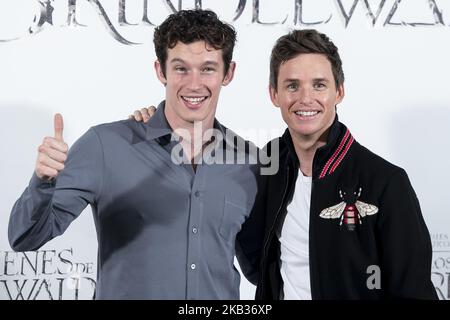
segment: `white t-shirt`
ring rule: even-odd
[[[281,235],[279,232],[279,238],[281,250],[281,274],[283,281],[283,298],[286,300],[311,300],[310,276],[309,263],[309,228],[310,206],[312,177],[305,177],[300,170],[296,181],[294,194],[291,202],[287,208],[287,214],[281,229]]]

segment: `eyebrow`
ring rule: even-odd
[[[282,82],[284,83],[299,82],[299,80],[297,79],[286,79]]]
[[[314,77],[313,82],[328,82],[331,80],[324,78],[315,78]],[[295,83],[301,82],[297,79],[292,79],[288,78],[290,79],[286,79],[282,82],[284,83],[288,83],[297,82]]]
[[[315,82],[328,82],[331,81],[325,78],[316,78],[312,80]]]
[[[186,63],[183,59],[179,58],[173,58],[170,62],[171,64],[178,63],[186,64]],[[220,64],[214,61],[206,60],[208,61],[206,61],[201,65],[205,66],[203,65],[210,65],[217,66]]]
[[[202,64],[204,65],[208,65],[219,66],[219,63],[214,61],[207,61]]]
[[[184,63],[186,62],[182,59],[178,58],[174,58],[169,62],[172,63]]]

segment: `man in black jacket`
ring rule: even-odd
[[[267,177],[266,193],[263,197],[259,214],[265,215],[265,237],[261,260],[261,270],[256,295],[256,299],[374,299],[395,298],[436,299],[437,295],[430,279],[432,252],[430,236],[422,216],[418,200],[405,171],[376,155],[355,141],[349,130],[337,120],[336,107],[344,98],[344,76],[338,50],[327,36],[314,30],[297,30],[279,38],[272,51],[270,67],[270,96],[274,105],[280,108],[282,116],[288,127],[283,136],[269,143],[267,151],[279,146],[280,168],[276,175]],[[245,229],[254,228],[250,219]]]

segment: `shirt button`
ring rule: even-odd
[[[199,197],[200,196],[200,192],[198,191],[197,191],[194,193],[195,197]]]
[[[196,268],[196,264],[191,264],[190,268],[193,270]]]
[[[198,230],[198,229],[194,227],[193,229],[192,227],[192,233],[197,234]]]

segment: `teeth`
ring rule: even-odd
[[[300,111],[296,111],[295,114],[305,117],[309,117],[314,116],[319,113],[317,112],[319,111],[304,111],[298,110]]]
[[[194,104],[198,104],[202,102],[202,101],[206,99],[206,97],[183,97],[183,99],[189,103]]]

